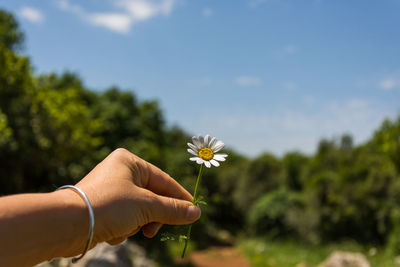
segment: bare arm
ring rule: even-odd
[[[0,234],[1,238],[0,245],[0,266],[29,266],[55,257],[76,255],[83,251],[88,230],[89,224],[89,219],[85,205],[82,199],[75,193],[69,190],[56,191],[58,192],[42,194],[24,194],[11,196],[0,198]]]
[[[97,243],[106,241],[111,244],[116,244],[123,241],[129,236],[135,234],[142,228],[144,235],[148,237],[154,236],[162,224],[188,224],[200,218],[200,209],[190,203],[192,196],[173,179],[156,167],[125,150],[119,149],[112,153],[77,184],[87,195],[91,202],[94,210],[95,220],[94,238],[92,247]],[[83,251],[88,236],[89,220],[86,204],[77,193],[66,189],[50,193],[40,194],[24,194],[5,197],[0,198],[0,266],[30,266],[55,257],[66,257],[78,255]]]

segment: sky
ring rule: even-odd
[[[191,134],[210,134],[225,142],[228,147],[252,157],[268,151],[280,156],[294,150],[309,154],[314,153],[321,138],[339,138],[343,133],[351,134],[357,144],[365,143],[386,117],[394,120],[400,113],[400,0],[367,1],[363,0],[217,0],[17,0],[0,0],[0,7],[15,14],[26,37],[23,53],[30,57],[36,74],[69,71],[79,74],[88,88],[101,91],[115,85],[124,90],[132,90],[140,100],[158,99],[168,125],[178,125]]]

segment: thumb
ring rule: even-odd
[[[151,222],[158,222],[164,224],[171,224],[176,225],[189,224],[197,220],[201,216],[201,211],[199,207],[192,204],[192,202],[187,201],[153,194],[153,196],[149,202],[148,207],[146,211],[148,216],[147,216]]]

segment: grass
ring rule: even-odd
[[[312,266],[316,266],[323,261],[333,252],[338,250],[352,252],[358,252],[362,253],[366,256],[372,267],[393,267],[400,266],[395,264],[395,257],[386,257],[383,250],[371,247],[367,248],[363,247],[356,243],[352,242],[345,242],[338,244],[324,245],[316,246],[306,245],[293,241],[271,241],[260,239],[248,239],[240,242],[239,247],[243,253],[247,256],[250,261],[252,266],[257,267],[293,267],[300,263],[306,263]]]

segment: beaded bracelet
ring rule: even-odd
[[[87,196],[81,189],[76,186],[70,185],[63,185],[55,190],[68,189],[66,188],[71,189],[76,192],[83,198],[87,205],[89,213],[90,219],[89,234],[87,242],[85,248],[83,252],[80,256],[72,258],[72,263],[76,263],[79,260],[84,257],[84,256],[88,250],[91,244],[93,239],[94,227],[95,222],[93,209],[91,204]]]

